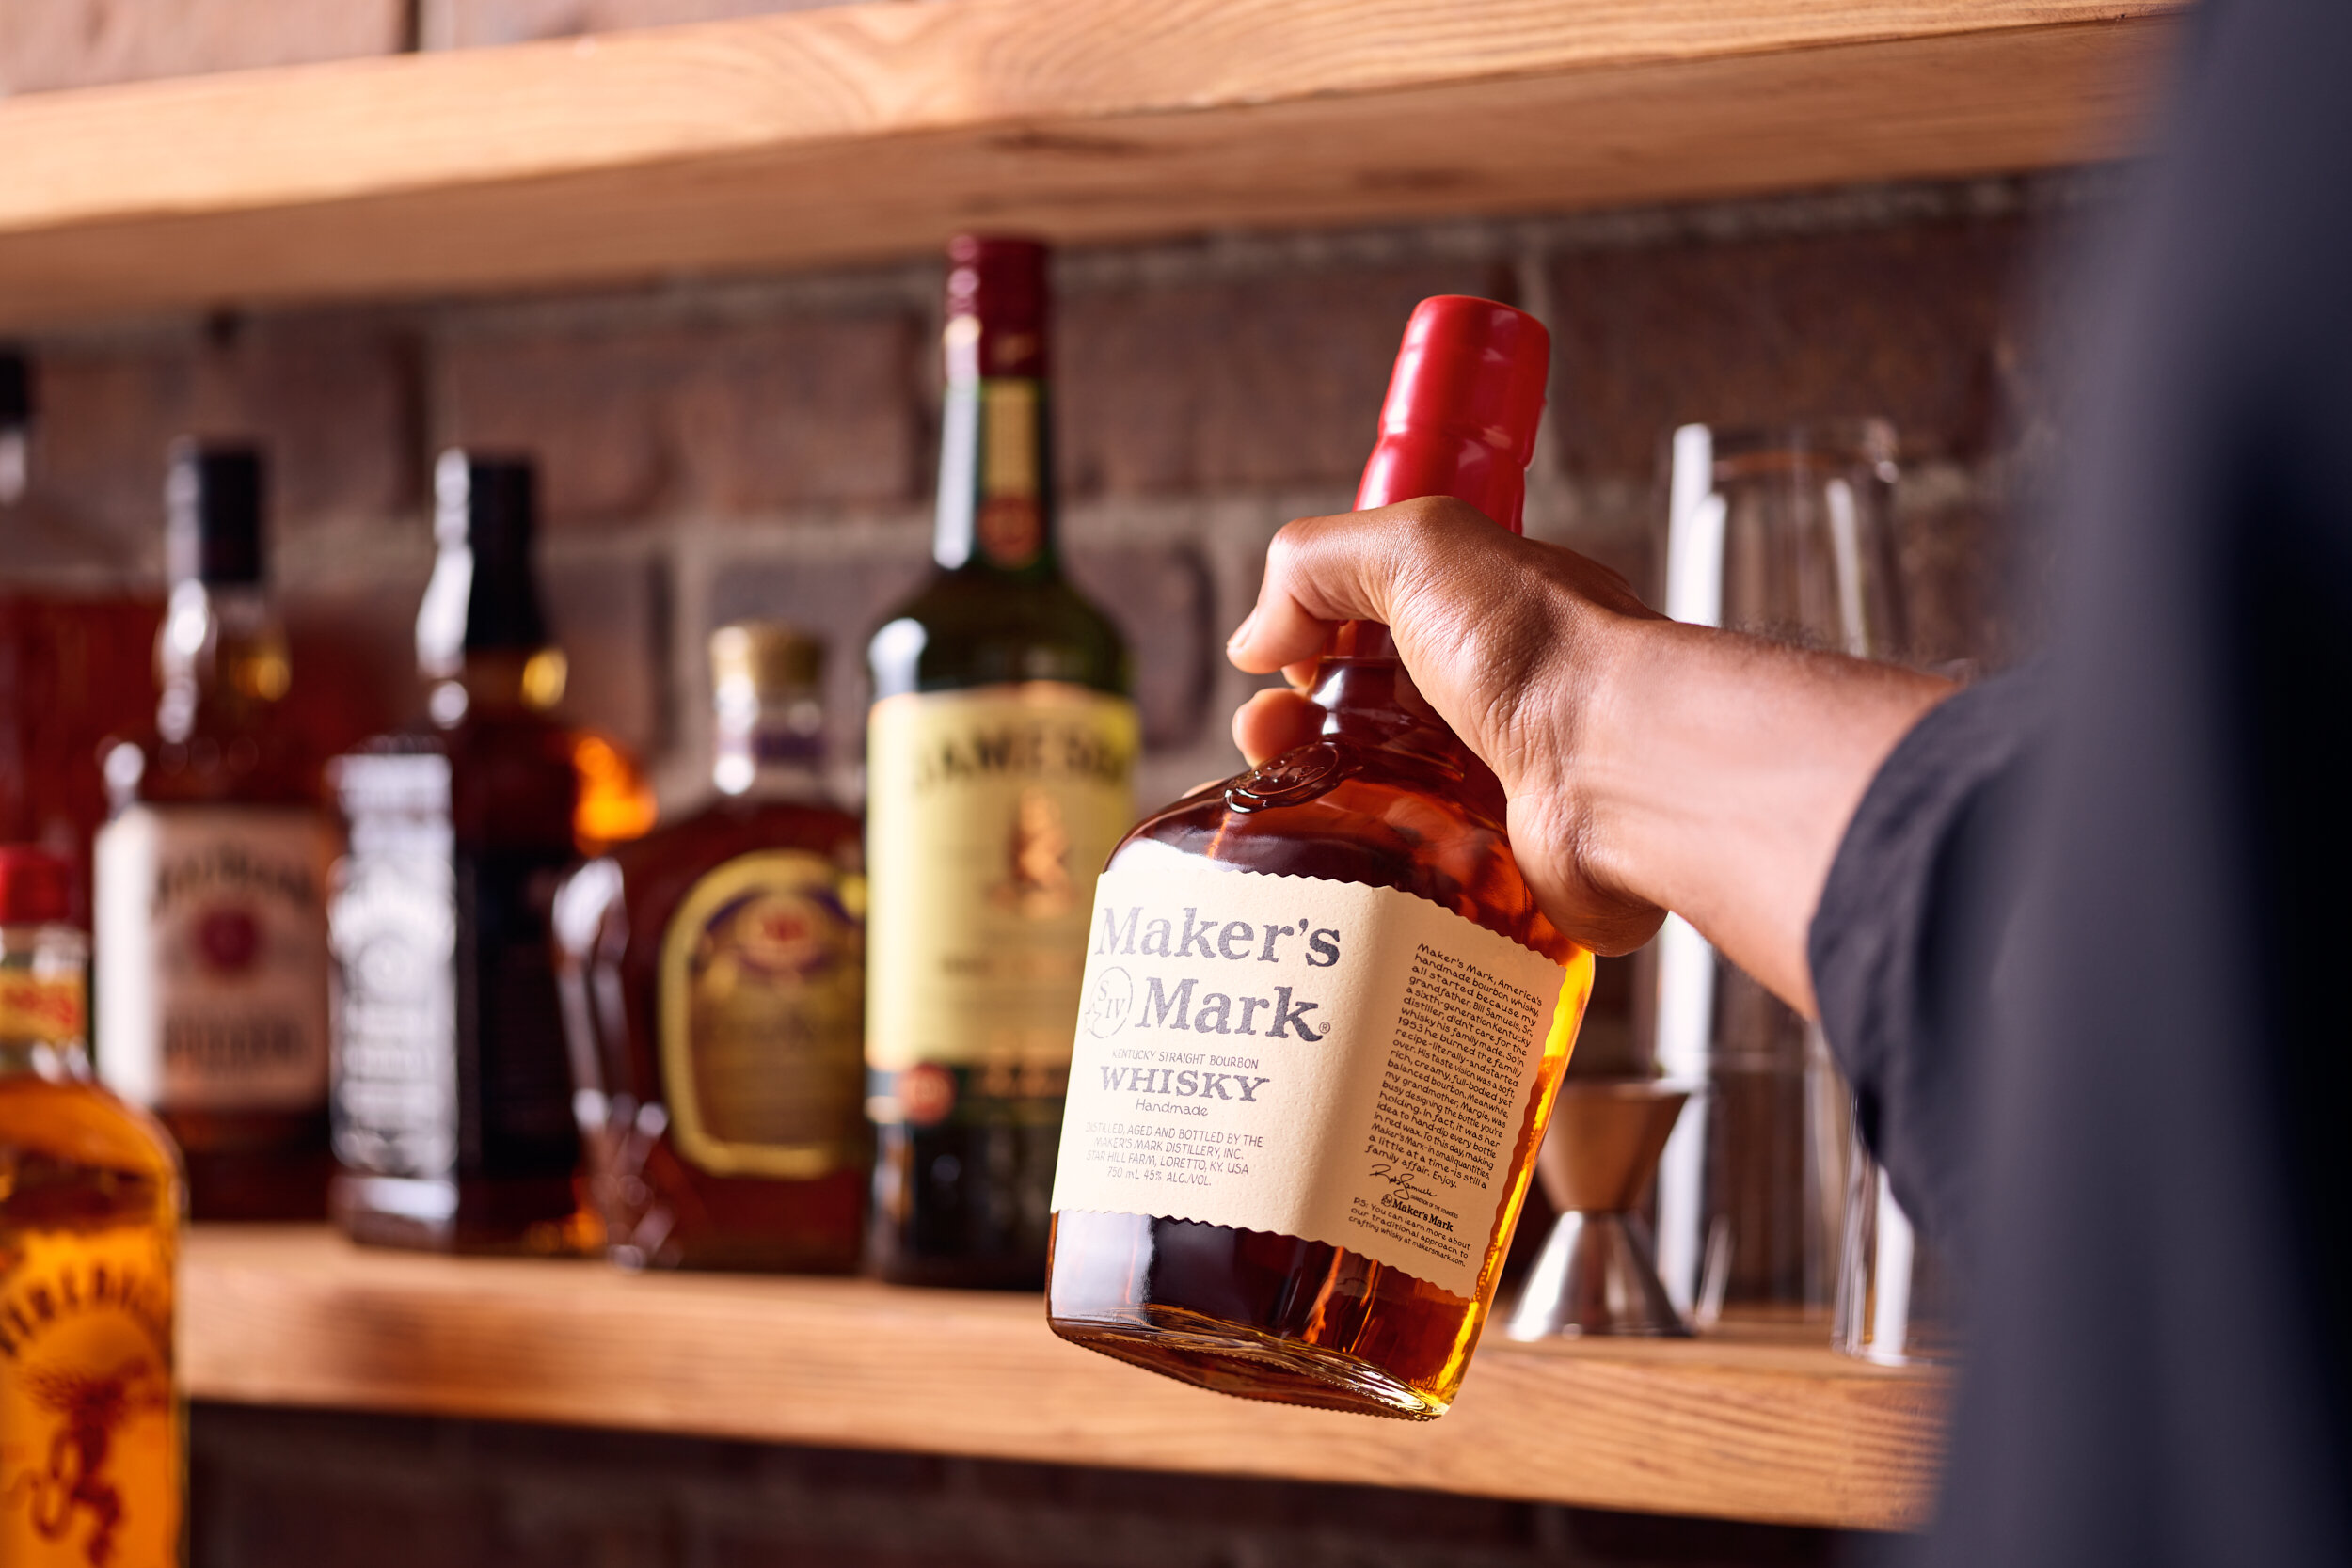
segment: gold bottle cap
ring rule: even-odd
[[[746,686],[763,695],[815,689],[821,680],[825,651],[821,641],[781,623],[748,621],[723,625],[711,633],[708,645],[714,687]]]

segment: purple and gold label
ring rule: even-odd
[[[701,878],[681,901],[662,942],[658,985],[660,1048],[672,1134],[682,1157],[711,1174],[806,1180],[827,1174],[856,1159],[863,1142],[865,937],[863,879],[805,850],[753,852],[725,862]]]

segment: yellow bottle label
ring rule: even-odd
[[[173,1386],[172,1257],[169,1235],[145,1227],[124,1227],[91,1232],[0,1232],[0,1561],[11,1568],[171,1568],[181,1560],[183,1418]]]
[[[1129,701],[1063,683],[1039,682],[886,698],[871,709],[868,743],[868,863],[873,890],[866,1059],[876,1075],[876,1119],[944,1120],[966,1094],[1057,1101],[1066,1081],[1096,875],[1133,820],[1132,776],[1140,738],[1136,712]]]
[[[700,878],[681,902],[662,941],[658,989],[662,1072],[674,1139],[684,1158],[712,1174],[805,1180],[824,1175],[855,1159],[863,1137],[864,882],[812,852],[763,850],[731,859]]]
[[[0,1040],[61,1044],[86,1040],[87,1022],[87,985],[79,964],[52,973],[12,967],[0,971]]]

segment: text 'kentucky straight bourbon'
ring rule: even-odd
[[[1419,1419],[1442,1415],[1456,1392],[1482,1327],[1592,980],[1592,960],[1542,916],[1506,842],[1502,787],[1419,693],[1384,626],[1352,622],[1337,632],[1311,693],[1326,712],[1320,738],[1151,816],[1121,842],[1099,880],[1056,1187],[1049,1321],[1061,1337],[1186,1382],[1247,1397]],[[1358,506],[1450,494],[1517,531],[1549,360],[1548,334],[1533,317],[1490,301],[1446,295],[1422,302],[1406,331]]]

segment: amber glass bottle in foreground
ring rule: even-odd
[[[202,1221],[323,1218],[326,1180],[327,966],[325,883],[334,847],[316,762],[279,714],[291,675],[285,636],[265,587],[262,520],[265,471],[259,451],[246,447],[183,442],[172,452],[167,499],[171,591],[155,654],[160,690],[152,730],[106,751],[103,772],[114,813],[95,841],[98,1071],[116,1093],[159,1115],[185,1158],[193,1215]]]
[[[66,920],[72,871],[65,860],[37,848],[0,846],[0,1562],[10,1568],[172,1568],[183,1560],[183,1418],[174,1376],[173,1299],[182,1189],[173,1149],[159,1125],[92,1081],[86,1048],[87,939]]]
[[[1341,627],[1313,685],[1324,737],[1149,817],[1118,847],[1100,880],[1057,1182],[1048,1314],[1056,1333],[1093,1349],[1212,1389],[1271,1401],[1417,1418],[1441,1415],[1456,1392],[1484,1322],[1591,981],[1591,956],[1561,938],[1537,909],[1506,843],[1502,788],[1420,695],[1380,626]],[[1549,339],[1534,319],[1488,301],[1445,296],[1423,302],[1406,331],[1359,506],[1451,493],[1516,531],[1542,396]]]
[[[426,719],[336,760],[329,772],[348,824],[348,851],[337,868],[329,920],[335,961],[334,1219],[356,1241],[460,1251],[568,1251],[580,1243],[574,1180],[579,1150],[549,925],[555,889],[577,850],[574,823],[581,788],[573,730],[556,717],[566,666],[548,636],[532,563],[535,477],[529,462],[450,452],[436,465],[437,562],[418,617],[419,663],[427,682]]]
[[[860,821],[828,801],[821,779],[820,645],[782,626],[739,623],[711,636],[717,800],[698,813],[580,867],[556,899],[556,933],[592,1194],[604,1221],[608,1255],[624,1266],[850,1272],[862,1253],[870,1141],[864,1111],[864,884]]]
[[[876,699],[868,721],[868,833],[872,899],[867,1022],[868,1107],[878,1132],[873,1257],[882,1275],[898,1283],[1033,1289],[1044,1281],[1050,1194],[1095,870],[1133,819],[1131,773],[1139,739],[1125,649],[1113,624],[1064,578],[1056,544],[1044,248],[1031,242],[963,236],[951,245],[945,345],[947,368],[933,577],[875,632],[868,648]]]

